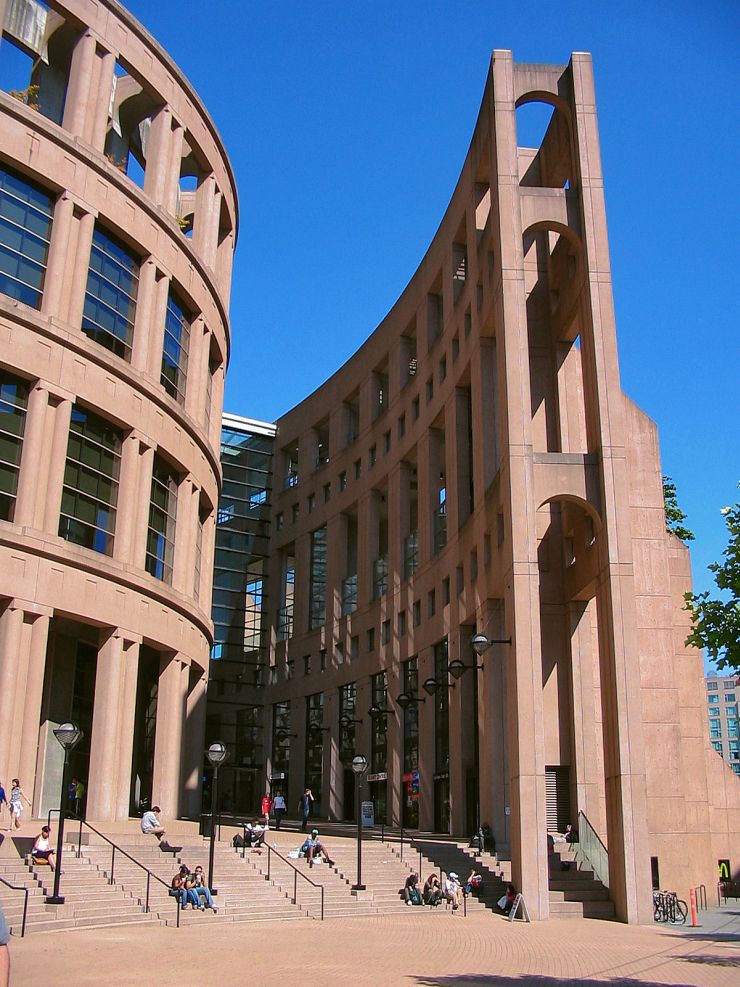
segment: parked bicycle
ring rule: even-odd
[[[676,924],[685,924],[688,914],[688,908],[686,902],[678,898],[676,892],[662,891],[653,891],[654,921],[665,922],[670,922]]]

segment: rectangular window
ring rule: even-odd
[[[132,252],[119,241],[96,225],[93,236],[81,329],[87,336],[126,360],[130,360],[139,276],[139,261]]]
[[[357,688],[356,683],[349,683],[339,687],[339,753],[340,761],[344,764],[349,764],[356,753],[356,720]]]
[[[326,621],[326,576],[327,558],[326,527],[324,526],[311,533],[310,556],[310,630],[316,629]]]
[[[185,397],[191,322],[192,318],[173,292],[168,294],[160,381],[168,394],[177,400],[179,404],[184,405]]]
[[[724,698],[725,703],[735,702],[736,697],[734,693],[725,693]]]
[[[717,738],[717,739],[721,737],[721,725],[719,721],[715,722],[710,722],[710,737],[713,738]]]
[[[0,520],[13,521],[24,434],[29,389],[26,382],[0,369]]]
[[[725,707],[725,712],[728,717],[734,717],[738,715],[738,705],[737,704],[733,705],[729,705]]]
[[[0,292],[34,308],[40,308],[45,276],[52,222],[53,198],[40,187],[5,167],[0,167]]]
[[[718,688],[718,683],[716,682],[708,682],[707,685],[707,689],[711,691],[711,690],[715,690],[715,692]]]
[[[718,695],[712,695],[708,696],[708,702],[711,704],[715,704],[719,703],[719,699]]]
[[[122,440],[122,433],[106,420],[75,405],[72,410],[65,468],[59,529],[59,535],[70,542],[107,555],[112,555],[115,525]]]
[[[174,469],[160,456],[155,454],[153,463],[148,532],[145,566],[147,571],[156,578],[168,583],[172,582],[177,501],[178,478]]]

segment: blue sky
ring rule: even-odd
[[[740,497],[738,292],[737,167],[740,132],[740,5],[732,0],[612,2],[451,2],[408,0],[245,2],[223,0],[207,5],[171,0],[131,0],[126,4],[176,60],[201,95],[224,138],[239,184],[241,219],[231,310],[234,346],[227,384],[226,411],[272,421],[315,389],[351,355],[390,309],[420,261],[444,213],[468,148],[493,48],[511,48],[517,61],[566,63],[572,50],[593,53],[623,388],[659,425],[664,472],[672,476],[697,538],[691,550],[695,585],[699,590],[714,585],[706,566],[721,555],[727,535],[718,509]]]

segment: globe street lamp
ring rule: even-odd
[[[218,776],[218,769],[226,760],[228,756],[228,751],[224,744],[220,742],[212,743],[206,753],[213,770],[213,774],[211,790],[211,817],[208,880],[208,886],[214,896],[217,892],[213,885],[213,873],[215,842],[215,823],[217,800]]]
[[[351,887],[353,891],[364,891],[366,888],[362,881],[361,869],[362,867],[362,813],[360,797],[361,793],[362,779],[366,772],[368,767],[368,763],[367,758],[363,755],[356,755],[352,761],[351,766],[357,780],[357,883]]]
[[[397,705],[404,711],[405,711],[412,705],[425,702],[425,698],[414,696],[406,692],[401,692],[396,698]]]
[[[44,898],[47,904],[63,904],[65,899],[59,894],[63,845],[64,818],[65,810],[66,776],[69,753],[80,741],[84,736],[83,732],[75,722],[65,722],[52,731],[64,751],[59,816],[55,871],[54,878],[53,894]]]

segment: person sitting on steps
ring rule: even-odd
[[[50,830],[48,826],[43,826],[40,834],[36,838],[31,853],[32,859],[34,863],[45,861],[49,866],[53,873],[56,869],[56,862],[55,851],[51,848],[50,841]]]
[[[157,814],[161,812],[160,806],[154,805],[151,810],[144,813],[141,822],[141,833],[155,835],[159,841],[160,849],[164,852],[172,852],[173,854],[181,851],[182,847],[176,847],[172,846],[163,838],[166,832],[158,818]]]
[[[317,829],[313,829],[310,836],[306,839],[301,847],[299,852],[307,857],[309,863],[309,867],[313,867],[314,860],[318,854],[322,855],[326,863],[330,866],[335,866],[334,862],[329,856],[325,847],[319,839],[319,833]]]
[[[422,893],[418,886],[418,877],[416,873],[412,873],[407,877],[402,893],[403,897],[407,906],[414,905],[423,905]]]
[[[424,903],[433,906],[438,906],[443,898],[442,892],[437,874],[433,872],[429,876],[424,884],[423,895]]]

